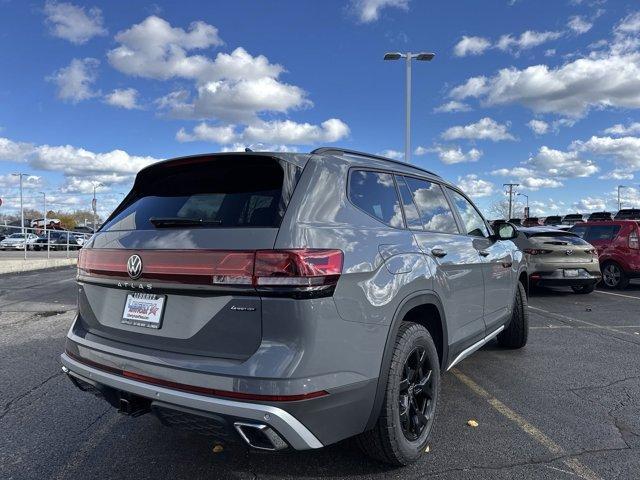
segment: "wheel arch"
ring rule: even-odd
[[[438,352],[441,372],[448,361],[449,350],[448,333],[443,306],[438,296],[434,292],[424,291],[414,294],[404,299],[397,309],[389,329],[386,340],[381,364],[373,407],[365,429],[368,430],[374,427],[382,408],[395,341],[400,325],[405,321],[411,321],[424,326],[431,334]]]

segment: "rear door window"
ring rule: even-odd
[[[453,202],[456,207],[464,225],[466,231],[465,233],[472,236],[485,237],[485,238],[489,236],[489,231],[482,217],[475,207],[463,196],[454,190],[449,189]]]
[[[165,167],[161,165],[139,178],[128,200],[105,225],[102,230],[150,229],[164,227],[177,228],[210,227],[278,227],[281,221],[299,173],[298,168],[286,162],[268,158],[240,158],[236,157],[220,157],[211,161],[180,164]]]
[[[585,238],[588,242],[601,241],[608,241],[614,239],[621,227],[617,225],[591,225],[588,230]]]
[[[423,228],[428,231],[456,234],[460,233],[456,224],[453,213],[441,187],[439,184],[411,177],[404,177],[411,192],[421,218]]]
[[[401,200],[405,215],[405,218],[407,225],[410,229],[423,230],[422,220],[414,202],[411,192],[403,176],[396,175],[395,177],[397,182]]]
[[[574,225],[569,231],[577,235],[582,238],[584,238],[586,234],[587,230],[587,226],[581,225]]]
[[[387,173],[363,170],[353,170],[350,175],[349,186],[349,197],[352,203],[369,215],[375,218],[385,224],[397,228],[404,228],[404,223],[401,209],[393,176]]]

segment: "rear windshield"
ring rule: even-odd
[[[101,231],[165,228],[193,228],[199,226],[208,228],[253,227],[279,227],[300,172],[300,168],[281,160],[264,157],[245,157],[231,156],[216,158],[208,161],[159,166],[143,173],[137,180],[132,192],[103,227]]]
[[[565,232],[560,231],[556,232],[525,232],[525,235],[529,238],[533,238],[535,242],[550,244],[556,244],[561,245],[565,244],[578,245],[583,245],[588,244],[583,239],[576,235]]]

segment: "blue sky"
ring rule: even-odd
[[[491,218],[491,206],[504,198],[503,182],[520,182],[520,191],[529,196],[533,212],[540,215],[616,208],[616,186],[622,184],[625,204],[640,206],[640,116],[640,5],[632,0],[493,0],[441,1],[394,0],[158,2],[32,2],[0,0],[0,196],[4,201],[0,213],[9,213],[16,207],[16,171],[33,175],[25,180],[29,205],[38,206],[44,190],[54,208],[88,208],[93,185],[99,183],[99,211],[105,215],[129,188],[137,170],[156,160],[186,154],[245,148],[307,151],[320,145],[337,145],[370,152],[402,155],[404,132],[404,64],[381,61],[385,51],[434,51],[435,61],[413,64],[413,163],[434,170],[466,189]]]

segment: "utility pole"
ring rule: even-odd
[[[529,196],[526,194],[517,192],[517,196],[524,196],[526,199],[526,207],[524,213],[524,217],[525,219],[529,217]]]
[[[507,183],[503,184],[504,187],[508,187],[509,201],[508,217],[512,219],[512,212],[513,192],[513,188],[519,186],[519,184],[515,183]]]
[[[40,192],[43,196],[43,209],[44,207],[43,221],[44,235],[46,238],[47,234],[47,210],[46,193],[44,192]]]
[[[93,197],[92,201],[93,219],[93,232],[95,235],[97,228],[97,207],[96,192],[96,188],[98,187],[105,186],[101,183],[99,182],[93,184]]]

